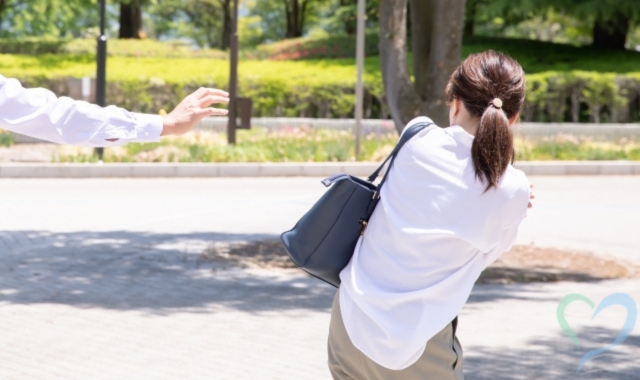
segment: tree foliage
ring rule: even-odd
[[[193,40],[198,46],[225,49],[229,48],[229,39],[231,28],[232,0],[156,0],[149,8],[150,28],[156,38],[167,38],[186,37]]]
[[[98,16],[97,0],[0,0],[0,36],[7,37],[39,36],[46,37],[79,37],[88,29],[98,25]]]
[[[331,15],[328,19],[327,26],[333,27],[338,31],[350,35],[356,35],[357,19],[357,6],[358,0],[337,0],[332,7]],[[366,0],[366,11],[367,26],[374,28],[377,27],[379,19],[378,16],[379,0]]]
[[[637,24],[640,20],[640,1],[634,0],[609,0],[605,1],[599,0],[494,0],[488,2],[485,8],[486,14],[502,17],[505,21],[505,25],[511,25],[543,15],[547,14],[550,9],[555,11],[562,15],[569,16],[579,20],[586,20],[591,24],[593,46],[603,48],[624,49],[627,36],[632,25]]]
[[[332,6],[333,0],[256,0],[250,3],[249,15],[260,17],[260,26],[263,32],[264,40],[269,42],[281,40],[287,38],[294,38],[302,36],[320,23],[321,19],[326,15],[327,7]]]

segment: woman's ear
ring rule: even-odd
[[[450,109],[449,113],[450,125],[456,125],[460,112],[461,107],[461,103],[460,99],[456,98],[454,98],[450,103]]]
[[[509,117],[509,125],[512,126],[518,121],[520,114],[520,112],[516,112],[510,119]]]

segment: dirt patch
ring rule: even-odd
[[[637,268],[617,261],[600,258],[590,254],[531,246],[514,246],[511,250],[505,253],[482,273],[477,282],[482,283],[546,282],[569,281],[595,281],[609,279],[635,277],[638,272]]]
[[[516,246],[504,254],[481,274],[478,283],[527,283],[532,282],[583,281],[594,281],[610,279],[636,277],[640,274],[640,269],[617,261],[600,258],[590,254],[530,246]],[[249,268],[282,268],[289,269],[296,268],[279,241],[263,241],[263,242],[213,246],[203,254],[203,259],[210,259],[224,262],[234,266]]]

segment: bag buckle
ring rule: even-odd
[[[360,235],[363,236],[367,228],[368,224],[368,222],[366,220],[360,219],[359,223],[362,225],[361,231]]]

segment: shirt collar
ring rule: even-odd
[[[474,140],[474,136],[470,134],[464,129],[460,126],[454,125],[444,129],[452,138],[461,144],[471,149]]]

